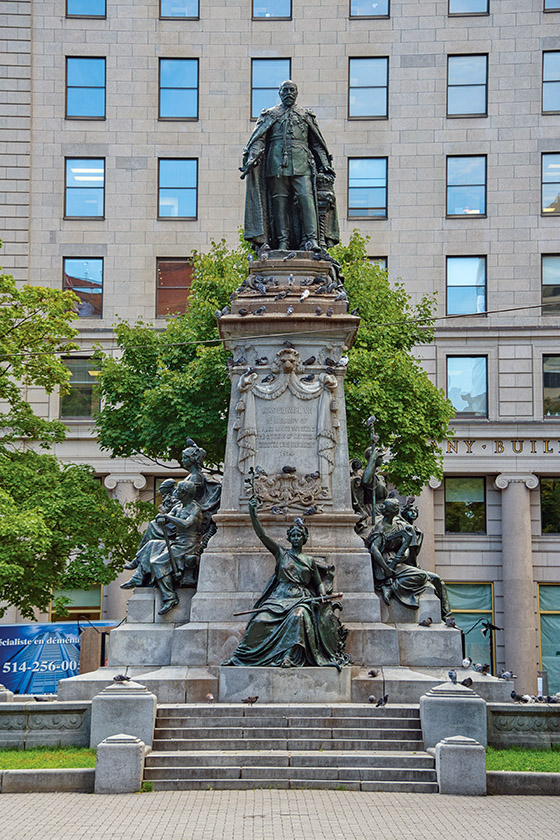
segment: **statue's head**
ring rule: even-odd
[[[294,105],[297,99],[298,93],[297,85],[292,80],[285,80],[281,85],[279,89],[279,94],[281,101],[286,107],[290,107]]]
[[[400,508],[398,499],[393,497],[393,498],[390,497],[380,504],[380,508],[383,514],[393,517],[399,513]]]
[[[409,522],[413,522],[417,519],[419,514],[417,506],[415,504],[415,497],[412,496],[407,498],[406,502],[401,511],[403,517]]]
[[[287,535],[289,542],[295,547],[296,545],[301,546],[307,542],[309,537],[309,532],[305,525],[295,523],[287,529]]]
[[[206,456],[206,451],[200,447],[193,441],[189,439],[187,448],[183,450],[181,458],[182,466],[188,470],[195,466],[202,467],[204,459]]]
[[[176,489],[177,496],[183,504],[187,504],[193,500],[196,492],[196,487],[194,483],[188,480],[184,480],[179,482]]]
[[[175,489],[176,485],[176,481],[171,478],[164,480],[159,487],[159,491],[162,496],[170,495]]]

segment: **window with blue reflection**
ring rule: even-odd
[[[66,118],[105,118],[105,110],[106,58],[75,58],[66,57]]]
[[[542,301],[543,305],[542,314],[545,315],[550,314],[557,315],[560,311],[560,255],[556,254],[549,254],[547,255],[542,255]]]
[[[348,174],[348,218],[361,217],[365,218],[372,217],[387,217],[387,158],[350,158]]]
[[[560,112],[560,52],[556,51],[552,52],[543,52],[543,74],[542,97],[542,109],[544,113],[555,113]]]
[[[349,62],[349,117],[357,118],[388,117],[388,58],[351,58]]]
[[[199,0],[160,0],[160,17],[165,18],[193,18],[197,19],[199,16]]]
[[[283,81],[290,79],[291,73],[291,59],[252,59],[252,85],[251,116],[254,118],[258,117],[263,109],[272,107],[280,103],[278,91]]]
[[[67,8],[66,12],[67,16],[92,17],[106,17],[106,0],[67,0]]]
[[[92,218],[104,217],[105,160],[89,158],[80,159],[74,158],[66,158],[65,204],[65,217]]]
[[[486,258],[473,256],[463,257],[447,257],[447,314],[465,314],[484,313],[486,309]]]
[[[292,15],[292,9],[291,0],[253,0],[253,17],[256,18],[289,19]]]
[[[544,11],[560,11],[560,0],[544,0]]]
[[[447,116],[474,116],[487,115],[487,55],[458,55],[456,56],[448,56],[448,75]]]
[[[197,218],[197,159],[159,159],[159,202],[158,217],[163,218]]]
[[[163,119],[198,119],[198,59],[174,59],[162,58],[159,62],[160,71],[159,116]]]
[[[63,290],[73,292],[79,299],[75,306],[74,310],[78,318],[101,318],[102,314],[103,280],[103,258],[63,258]]]
[[[459,15],[478,14],[487,14],[489,11],[489,0],[449,0],[449,15],[457,14]]]
[[[542,155],[542,214],[560,214],[560,153],[546,153]]]
[[[445,477],[445,533],[486,533],[485,493],[485,479],[481,477]]]
[[[389,0],[350,0],[350,17],[389,17]]]
[[[455,408],[457,417],[487,418],[487,356],[448,356],[447,361],[447,396]]]
[[[486,156],[450,156],[447,160],[447,216],[480,215],[486,215]]]
[[[560,355],[543,355],[543,412],[545,417],[553,416],[557,417],[560,416]]]

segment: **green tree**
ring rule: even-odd
[[[67,387],[69,372],[59,356],[77,347],[72,341],[77,332],[72,326],[74,294],[28,285],[18,286],[10,275],[0,275],[0,601],[0,616],[9,605],[15,605],[26,618],[34,618],[34,609],[48,610],[53,589],[87,588],[94,583],[109,583],[135,550],[139,535],[138,525],[147,515],[140,504],[125,513],[117,501],[110,498],[89,466],[63,465],[53,454],[39,451],[65,439],[66,427],[58,420],[49,420],[36,415],[26,400],[27,388],[41,386],[47,393]],[[65,605],[61,600],[57,605],[59,610]]]
[[[117,357],[99,350],[100,382],[103,406],[97,417],[99,442],[115,456],[143,455],[153,459],[178,459],[188,435],[202,442],[216,466],[223,461],[230,385],[226,370],[226,355],[219,341],[214,311],[227,304],[231,293],[242,281],[247,273],[246,246],[229,252],[223,240],[206,254],[194,254],[194,277],[185,313],[169,320],[165,329],[155,330],[146,323],[130,324],[122,321],[116,328],[117,342],[123,354]],[[402,284],[391,286],[385,273],[367,259],[366,240],[355,230],[347,246],[338,246],[331,251],[342,265],[351,308],[359,308],[362,321],[350,357],[346,387],[350,451],[355,456],[362,454],[370,439],[364,421],[373,413],[379,418],[376,426],[382,445],[390,447],[389,477],[405,492],[418,491],[431,475],[440,475],[442,457],[437,443],[446,437],[453,410],[442,391],[436,388],[412,353],[415,346],[433,341],[432,320],[435,301],[426,296],[414,307]]]

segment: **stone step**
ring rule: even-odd
[[[237,750],[337,750],[342,751],[363,750],[365,745],[372,750],[423,750],[423,740],[415,738],[405,739],[392,739],[388,738],[370,739],[327,738],[317,739],[276,738],[278,739],[248,737],[244,738],[226,738],[219,741],[221,749],[228,751]],[[217,738],[196,738],[184,739],[176,738],[164,739],[154,738],[153,749],[159,751],[176,751],[211,750],[216,748]]]
[[[146,757],[146,767],[173,767],[177,768],[186,767],[224,766],[311,767],[322,766],[327,767],[362,767],[416,769],[432,770],[434,766],[434,758],[426,752],[387,752],[355,751],[351,753],[339,752],[334,750],[294,752],[268,750],[256,751],[246,750],[232,753],[215,750],[207,751],[198,750],[189,752],[166,752],[152,751]]]
[[[204,778],[221,779],[249,778],[254,779],[286,779],[335,780],[340,778],[363,781],[436,781],[435,770],[419,769],[360,767],[301,767],[237,766],[205,766],[203,772]],[[145,770],[145,780],[183,779],[188,780],[201,778],[201,768],[197,766],[190,767],[150,767]]]
[[[245,738],[276,739],[282,738],[311,740],[318,739],[337,739],[372,740],[391,739],[420,740],[422,736],[420,727],[401,729],[373,727],[363,728],[353,728],[319,727],[315,728],[283,727],[274,728],[270,727],[202,727],[196,728],[156,727],[154,735],[156,740],[182,739],[211,739],[220,740]]]
[[[198,790],[215,790],[222,789],[229,790],[252,789],[324,789],[379,792],[425,793],[438,793],[438,786],[436,782],[392,781],[364,781],[344,779],[332,780],[276,779],[272,778],[262,779],[220,779],[203,778],[190,780],[178,779],[156,780],[152,781],[153,791]]]
[[[211,726],[218,728],[283,728],[287,727],[300,729],[305,728],[378,728],[397,729],[420,728],[420,718],[404,718],[388,716],[362,717],[326,717],[322,718],[310,717],[276,717],[257,716],[249,718],[221,716],[199,718],[195,717],[162,717],[158,716],[155,729],[175,729],[179,730],[192,729]]]
[[[184,717],[188,718],[225,716],[240,717],[313,717],[317,718],[376,717],[384,717],[389,715],[394,718],[419,718],[419,706],[412,704],[390,704],[385,707],[377,708],[374,704],[364,703],[327,705],[323,704],[257,704],[250,706],[243,704],[229,704],[213,703],[207,704],[193,703],[191,704],[164,704],[158,705],[158,718],[171,717]]]

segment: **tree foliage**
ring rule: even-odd
[[[219,341],[214,311],[229,302],[230,294],[247,275],[246,246],[230,252],[223,241],[204,254],[194,253],[194,278],[185,313],[169,320],[165,329],[157,331],[144,322],[133,325],[123,321],[116,328],[121,355],[117,357],[100,351],[102,410],[96,418],[100,443],[115,456],[142,454],[152,459],[178,459],[188,435],[204,444],[214,465],[223,462],[230,384],[226,372],[226,355]],[[350,357],[346,387],[350,451],[355,456],[361,455],[370,441],[364,421],[375,413],[381,444],[390,447],[389,477],[405,492],[418,491],[431,475],[441,474],[441,455],[437,443],[446,436],[448,422],[454,411],[441,390],[436,388],[412,353],[415,346],[433,341],[431,320],[436,301],[426,296],[414,307],[402,284],[390,285],[386,273],[367,259],[366,240],[355,230],[347,246],[339,245],[330,252],[341,262],[351,308],[358,307],[362,320]]]
[[[27,285],[19,288],[11,276],[0,274],[0,600],[0,616],[11,603],[26,617],[34,618],[34,609],[48,610],[53,589],[86,588],[95,583],[109,583],[135,550],[139,536],[138,524],[145,518],[144,507],[138,504],[126,514],[119,503],[111,499],[91,467],[63,464],[52,454],[39,451],[65,439],[66,427],[58,420],[49,420],[35,414],[26,399],[28,387],[41,387],[48,393],[67,384],[69,372],[59,355],[77,347],[72,341],[77,332],[71,325],[76,297],[71,293]]]

